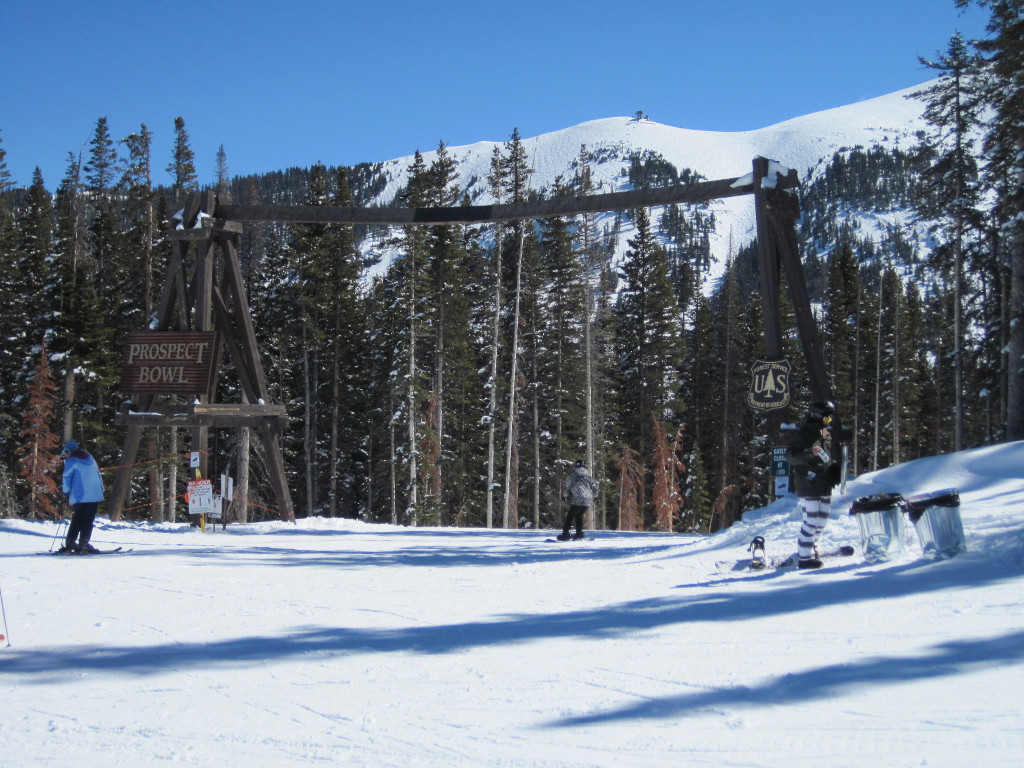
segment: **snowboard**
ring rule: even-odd
[[[849,557],[855,554],[854,546],[844,545],[836,549],[817,553],[818,558],[823,561],[823,569],[827,564],[827,560],[843,557]],[[786,558],[772,565],[776,570],[785,569],[799,570],[798,566],[799,560],[797,553],[793,553]],[[806,571],[822,570],[820,569],[802,569]]]
[[[764,555],[741,559],[735,562],[731,570],[735,571],[798,570],[798,555],[794,553],[784,558],[765,557]],[[832,550],[818,553],[818,557],[823,561],[823,568],[827,566],[827,561],[831,559],[851,556],[855,554],[854,546],[845,545]],[[813,571],[822,569],[802,569],[808,571]]]

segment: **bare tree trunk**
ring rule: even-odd
[[[898,291],[894,297],[894,332],[895,338],[893,348],[892,414],[892,437],[893,443],[892,466],[897,466],[901,462],[900,439],[900,410],[901,406],[900,369],[901,297]]]
[[[392,421],[389,426],[390,452],[389,470],[390,490],[390,517],[392,525],[398,525],[397,496],[397,474],[396,451],[397,447],[394,422]]]
[[[495,284],[491,363],[488,411],[489,416],[488,431],[487,479],[486,498],[486,528],[493,528],[494,510],[497,405],[497,386],[500,343],[500,326],[502,299],[502,225],[495,224]]]
[[[415,308],[416,299],[415,286],[415,268],[410,270],[409,340],[409,360],[407,398],[407,434],[409,455],[408,460],[408,479],[409,487],[408,510],[410,514],[409,524],[416,527],[418,520],[417,469],[417,453],[415,421],[416,417],[415,398],[416,362],[416,339]]]
[[[329,478],[329,503],[328,516],[334,518],[337,514],[338,480],[338,459],[339,447],[338,426],[340,415],[340,387],[339,383],[340,365],[340,356],[337,338],[333,342],[332,379],[332,394],[329,456],[328,468]],[[335,333],[337,333],[338,323],[336,312]]]
[[[303,349],[302,353],[304,398],[303,421],[303,444],[305,471],[306,505],[306,517],[312,517],[314,510],[314,454],[312,416],[313,405],[311,401],[312,395],[310,378],[311,374],[309,360],[308,341],[306,335],[306,330],[304,326],[302,335],[303,341]]]
[[[859,463],[860,405],[861,399],[860,374],[861,336],[863,293],[863,283],[861,282],[858,287],[856,324],[854,334],[854,351],[852,393],[853,391],[853,403],[852,426],[853,436],[850,459],[851,463],[850,471],[854,477],[859,473]]]
[[[873,471],[878,469],[880,426],[880,404],[882,348],[882,309],[884,280],[880,273],[879,282],[878,305],[878,324],[876,342],[876,383],[874,401],[873,450],[872,467]]]
[[[162,505],[161,501],[163,484],[161,467],[157,460],[159,456],[159,437],[157,429],[150,429],[147,442],[147,456],[149,463],[148,481],[149,487],[149,496],[151,500],[149,512],[149,517],[152,522],[161,522],[163,515]]]
[[[541,487],[541,471],[540,452],[541,448],[540,431],[538,372],[538,358],[535,342],[532,349],[532,367],[533,389],[532,405],[533,435],[533,491],[532,500],[534,529],[539,529],[540,525]],[[533,337],[536,343],[537,331],[534,323],[533,332]],[[535,323],[535,312],[533,322]]]
[[[168,472],[168,483],[167,500],[164,517],[165,521],[173,523],[176,517],[176,507],[177,473],[179,460],[178,451],[178,427],[170,427],[169,432],[169,447],[168,449],[171,460]]]
[[[1024,439],[1024,315],[1024,248],[1024,244],[1015,243],[1011,254],[1010,323],[1007,400],[1007,431],[1006,438],[1011,441]]]
[[[518,509],[512,509],[513,458],[518,458],[518,451],[514,450],[514,443],[516,438],[518,417],[517,401],[518,391],[518,356],[522,266],[524,254],[526,222],[519,222],[520,226],[518,242],[514,302],[512,321],[513,329],[511,349],[511,361],[509,383],[509,412],[507,436],[505,478],[503,524],[503,528],[518,527]],[[518,486],[514,497],[518,500]]]
[[[249,481],[251,457],[251,432],[249,427],[242,427],[240,435],[238,473],[238,483],[234,501],[235,515],[235,523],[248,523],[249,495]]]

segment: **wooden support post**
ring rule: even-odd
[[[279,432],[288,421],[283,406],[268,405],[269,397],[237,257],[237,240],[242,230],[236,222],[216,221],[200,214],[213,212],[216,202],[212,192],[192,196],[186,205],[182,227],[172,233],[172,254],[158,312],[156,330],[214,331],[213,374],[207,390],[197,393],[191,402],[178,405],[156,404],[154,394],[135,395],[115,421],[127,428],[109,505],[111,519],[120,519],[131,482],[132,468],[146,427],[186,426],[193,431],[192,449],[199,452],[201,476],[209,477],[208,452],[209,428],[258,427],[266,445],[270,474],[280,513],[285,520],[294,520],[294,512],[287,484]],[[234,364],[249,404],[214,404],[218,373],[225,353]],[[217,260],[221,259],[221,286],[214,285]],[[189,252],[194,251],[191,283],[188,279]]]
[[[775,234],[769,220],[767,190],[763,189],[763,179],[768,175],[769,159],[758,157],[753,160],[753,189],[760,275],[760,289],[764,315],[765,343],[766,360],[775,361],[783,358],[779,258]],[[780,410],[774,410],[767,413],[767,431],[770,441],[777,439],[784,412]]]
[[[772,227],[775,241],[779,250],[780,259],[784,268],[796,317],[799,336],[807,365],[813,400],[833,400],[833,391],[826,369],[817,324],[812,312],[803,269],[800,261],[799,246],[795,231],[795,220],[782,215],[772,215]]]

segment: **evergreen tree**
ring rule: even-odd
[[[623,443],[620,453],[611,460],[618,471],[618,524],[617,529],[621,531],[643,531],[642,489],[644,484],[644,473],[639,454],[627,445]]]
[[[298,314],[289,318],[277,339],[299,363],[283,381],[289,399],[302,414],[302,441],[294,450],[301,457],[303,486],[302,501],[306,515],[343,513],[353,516],[358,515],[357,482],[353,461],[359,454],[359,430],[354,421],[362,409],[357,396],[362,390],[364,331],[357,293],[359,262],[351,226],[315,223],[293,225],[288,248],[288,279],[282,295],[285,306],[298,308]],[[351,203],[351,196],[344,173],[337,179],[338,189],[333,195],[325,166],[314,166],[305,206]],[[342,460],[340,440],[344,437],[350,450]],[[344,412],[344,424],[338,424]]]
[[[50,194],[45,188],[41,172],[36,167],[33,177],[33,181],[18,212],[18,225],[20,262],[18,271],[22,280],[23,301],[26,306],[25,315],[28,321],[26,337],[39,340],[52,325],[56,317],[59,295],[52,264],[53,250],[53,206]]]
[[[861,411],[857,393],[861,392],[862,368],[862,313],[863,291],[856,257],[851,240],[843,236],[826,261],[827,283],[825,297],[822,342],[827,368],[830,374],[834,397],[844,426],[850,428],[854,436],[851,452],[855,458],[861,435]],[[855,463],[851,471],[857,470]]]
[[[734,260],[730,257],[727,262],[720,288],[711,298],[710,307],[714,333],[713,343],[715,363],[719,372],[715,400],[710,405],[715,408],[715,428],[708,446],[712,459],[709,463],[709,479],[714,478],[714,485],[718,490],[733,485],[745,486],[750,474],[742,467],[744,448],[748,440],[749,420],[751,411],[747,403],[750,381],[750,370],[752,362],[745,359],[743,352],[748,332],[745,323],[744,301]],[[737,494],[728,512],[730,519],[737,520],[744,509],[744,494]],[[694,336],[699,339],[701,335],[695,325]],[[690,380],[698,378],[691,372]]]
[[[674,528],[674,522],[677,518],[683,505],[683,495],[679,484],[680,476],[685,468],[676,451],[681,447],[682,426],[671,441],[667,435],[664,424],[655,421],[653,431],[654,451],[652,465],[653,486],[652,497],[652,505],[654,509],[654,528],[659,531],[672,532]]]
[[[38,362],[37,353],[39,341],[54,328],[57,317],[56,309],[59,303],[59,287],[52,266],[52,205],[50,197],[43,184],[41,173],[37,167],[34,172],[32,185],[28,190],[17,213],[18,249],[12,271],[19,276],[19,290],[11,295],[4,312],[16,321],[5,344],[8,353],[17,357],[17,366],[10,373],[17,376],[14,384],[15,390],[25,391]],[[19,396],[13,403],[18,411],[21,400]]]
[[[426,355],[425,364],[431,372],[429,402],[425,413],[421,472],[429,482],[425,484],[424,511],[434,524],[446,524],[455,498],[460,496],[460,481],[447,471],[451,461],[454,435],[461,435],[465,425],[452,420],[461,410],[458,395],[463,394],[467,371],[474,369],[474,362],[469,356],[470,317],[465,287],[466,274],[460,268],[464,258],[462,227],[454,225],[437,225],[426,230],[424,284],[422,297],[426,322],[421,339]],[[425,177],[424,205],[452,208],[460,198],[456,164],[442,141]]]
[[[19,477],[28,485],[27,506],[29,516],[35,519],[51,519],[57,516],[55,501],[59,492],[54,478],[58,465],[57,450],[61,442],[50,426],[55,420],[56,392],[49,362],[49,350],[44,338],[39,354],[39,360],[30,384],[28,400],[23,415],[21,435],[23,442],[16,451],[21,457],[19,461]]]
[[[91,339],[88,347],[82,345],[84,367],[75,391],[80,423],[99,455],[115,451],[119,437],[113,428],[114,389],[118,380],[117,360],[126,324],[126,310],[132,294],[124,275],[123,236],[118,207],[118,156],[105,116],[98,119],[89,148],[88,159],[82,169],[84,181],[82,209],[88,238],[86,268],[79,276],[92,282],[95,317],[79,321],[89,326]]]
[[[120,185],[124,195],[125,249],[127,263],[124,290],[136,300],[127,310],[126,327],[131,330],[147,327],[154,318],[154,279],[164,272],[154,262],[157,233],[151,165],[151,152],[152,134],[143,123],[138,131],[121,140],[128,150],[125,166]]]
[[[191,149],[184,119],[179,116],[174,119],[175,139],[171,160],[166,169],[173,179],[171,191],[172,203],[176,205],[183,203],[186,195],[191,192],[198,190],[198,178],[194,162],[194,153]]]
[[[0,304],[7,309],[3,330],[4,343],[0,344],[0,449],[4,449],[2,455],[8,458],[11,454],[8,450],[16,441],[18,422],[16,416],[15,399],[20,396],[17,375],[21,369],[22,356],[24,349],[25,317],[19,317],[22,293],[18,251],[18,231],[13,203],[14,185],[6,164],[6,151],[0,141]]]
[[[325,279],[332,295],[329,300],[333,310],[329,318],[330,370],[328,378],[331,383],[329,420],[328,481],[329,514],[355,518],[368,511],[369,503],[365,495],[367,453],[364,449],[369,428],[368,421],[369,354],[367,321],[359,294],[360,266],[359,254],[353,226],[334,224]],[[338,169],[333,205],[343,207],[353,206],[353,200],[346,169]]]
[[[494,225],[493,274],[492,294],[492,319],[489,337],[491,342],[489,372],[485,387],[488,393],[487,423],[486,525],[490,529],[494,521],[494,496],[497,489],[496,472],[499,403],[502,399],[499,395],[500,382],[499,369],[502,336],[501,332],[504,309],[503,286],[504,279],[502,258],[504,226],[500,221]],[[492,152],[488,181],[489,189],[497,204],[503,200],[504,181],[507,171],[499,147],[495,146]]]
[[[520,220],[513,223],[513,236],[509,245],[514,249],[513,258],[506,260],[512,268],[511,290],[512,308],[509,320],[511,337],[509,348],[510,358],[508,380],[508,414],[506,438],[503,521],[503,528],[517,528],[519,524],[519,447],[521,414],[520,347],[523,266],[526,253],[527,230],[533,223]],[[533,171],[529,166],[526,151],[516,128],[505,146],[505,154],[502,159],[504,170],[504,192],[507,200],[512,204],[524,202],[528,195],[529,178]]]
[[[668,276],[665,253],[652,235],[646,210],[640,209],[633,214],[637,234],[630,241],[622,267],[624,282],[620,292],[616,312],[617,346],[622,384],[622,411],[631,416],[623,425],[623,439],[627,445],[636,446],[641,455],[651,455],[652,442],[651,429],[655,420],[677,423],[680,406],[678,402],[680,346],[679,335],[680,321]],[[647,503],[641,495],[641,508]]]
[[[935,158],[922,177],[921,196],[917,205],[920,216],[931,222],[930,229],[937,242],[932,251],[931,265],[942,275],[952,291],[954,391],[954,450],[962,450],[964,443],[964,378],[965,346],[964,311],[966,284],[964,262],[981,241],[980,187],[973,138],[979,126],[981,105],[972,82],[976,71],[976,63],[962,37],[958,33],[951,39],[947,54],[934,61],[921,60],[925,66],[939,73],[938,83],[917,94],[926,104],[924,116],[934,131],[922,145],[923,151]]]
[[[224,202],[230,201],[230,185],[229,170],[226,153],[222,143],[218,148],[215,161],[216,177],[215,189],[218,196]]]
[[[989,9],[991,15],[987,27],[992,37],[976,44],[985,59],[987,81],[986,104],[994,113],[984,142],[986,186],[995,193],[996,201],[994,213],[1009,286],[1001,320],[1007,329],[1006,396],[1006,440],[1024,439],[1024,122],[1019,118],[1024,112],[1024,0],[976,0],[978,5]],[[958,8],[967,6],[971,0],[956,0]]]
[[[586,419],[587,379],[586,330],[590,321],[585,314],[589,293],[584,262],[577,249],[569,222],[563,218],[541,220],[540,255],[543,274],[543,322],[539,324],[537,345],[543,354],[537,373],[535,392],[543,401],[540,430],[551,436],[545,452],[545,463],[553,469],[547,490],[548,508],[557,509],[559,496],[573,459],[579,456],[580,446],[586,446]],[[571,189],[558,181],[554,190],[554,197],[568,196]]]
[[[405,396],[402,408],[404,424],[405,505],[400,522],[418,526],[421,512],[420,471],[421,451],[424,439],[424,409],[429,397],[430,385],[423,368],[423,340],[425,333],[423,303],[426,292],[426,256],[428,247],[424,228],[417,226],[403,227],[402,244],[404,255],[393,267],[402,289],[403,315],[406,324],[402,332],[400,359],[402,363]],[[423,207],[429,198],[429,182],[427,168],[422,155],[417,151],[408,170],[409,183],[402,197],[407,207]],[[401,458],[393,454],[395,462]]]
[[[712,516],[713,512],[710,490],[700,451],[695,448],[690,454],[686,463],[688,469],[684,494],[685,506],[687,513],[682,525],[682,530],[689,532],[707,531],[711,529]]]
[[[684,369],[689,372],[682,386],[686,408],[685,417],[690,444],[689,453],[700,456],[699,468],[705,472],[708,489],[718,488],[722,472],[722,418],[725,376],[719,343],[724,339],[722,327],[716,327],[711,302],[698,291],[692,298],[689,317]],[[697,471],[691,465],[691,473]]]

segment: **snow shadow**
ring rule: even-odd
[[[994,568],[983,558],[967,558],[932,565],[919,561],[869,573],[869,578],[819,579],[813,574],[795,575],[790,584],[779,584],[770,591],[714,589],[695,594],[642,599],[565,613],[496,615],[493,619],[441,625],[379,628],[308,626],[282,630],[271,636],[246,636],[211,642],[178,642],[140,647],[121,645],[89,646],[59,646],[41,650],[6,649],[0,671],[0,680],[6,675],[18,675],[44,682],[72,671],[95,671],[114,674],[149,675],[180,667],[244,667],[314,654],[329,656],[396,653],[441,654],[555,639],[629,638],[642,631],[678,625],[682,634],[691,622],[732,622],[812,611],[820,607],[922,595],[1020,578],[1022,566]],[[1007,659],[1024,658],[1024,642],[1012,648],[998,640],[991,651]],[[894,665],[877,670],[877,675],[897,676]],[[691,697],[682,697],[675,706],[690,707]],[[777,682],[779,696],[791,689]],[[742,700],[743,691],[728,693]]]
[[[1020,663],[1024,656],[1024,630],[997,637],[979,640],[958,640],[940,644],[916,658],[898,657],[882,657],[855,663],[844,662],[775,678],[757,686],[740,686],[645,700],[632,705],[609,711],[561,719],[544,725],[550,728],[574,727],[621,721],[633,722],[643,719],[679,718],[725,707],[769,707],[838,697],[868,686],[894,684],[963,674],[986,668],[999,668]]]

